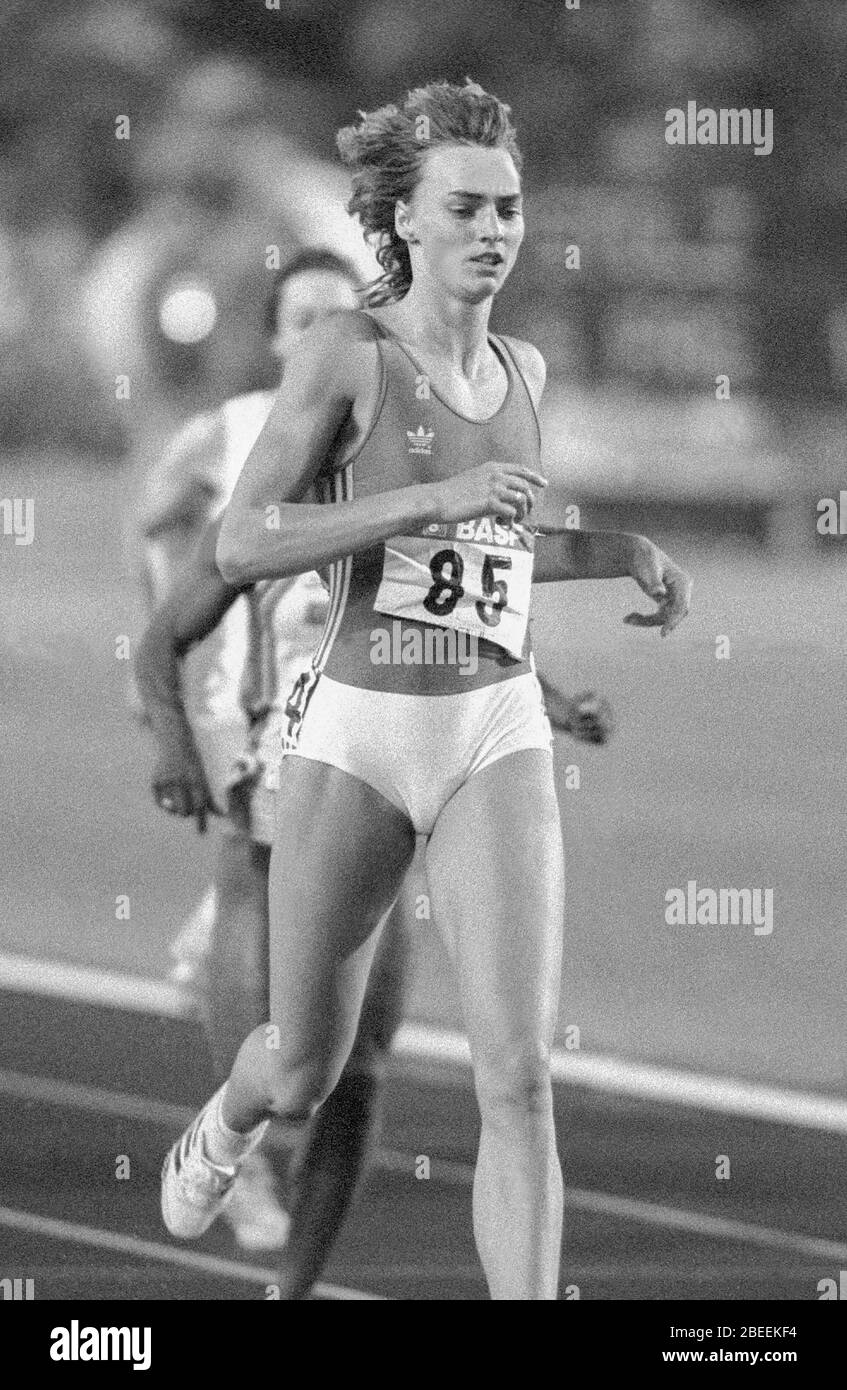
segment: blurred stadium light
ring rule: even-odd
[[[268,383],[272,369],[261,329],[262,306],[275,268],[300,244],[327,244],[350,256],[366,280],[379,269],[344,207],[349,190],[343,171],[305,151],[264,117],[263,79],[242,63],[216,59],[193,66],[178,81],[156,126],[143,134],[138,155],[139,179],[148,193],[140,210],[95,250],[86,278],[87,341],[99,375],[109,389],[117,374],[126,373],[138,386],[131,409],[123,413],[149,445],[187,414],[241,390]]]
[[[217,307],[215,297],[210,287],[200,282],[189,280],[176,282],[165,287],[159,306],[159,324],[165,336],[175,342],[186,344],[197,343],[209,335],[214,327],[217,316]]]

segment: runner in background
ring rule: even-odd
[[[243,683],[249,648],[250,611],[244,598],[236,598],[203,646],[188,657],[183,685],[187,722],[199,761],[190,767],[185,740],[170,740],[160,774],[180,786],[202,782],[206,802],[197,815],[198,829],[205,831],[208,813],[221,816],[215,879],[173,941],[174,979],[191,994],[206,1027],[216,1071],[226,1076],[231,1064],[230,1039],[244,1020],[262,1018],[266,994],[265,933],[250,835],[226,816],[230,772],[246,748],[256,710],[243,704]],[[269,413],[275,392],[258,390],[235,398],[190,420],[170,442],[147,489],[148,503],[138,522],[142,540],[142,586],[150,609],[166,599],[188,565],[206,528],[225,506],[243,464]],[[271,351],[282,369],[301,335],[322,314],[355,305],[358,277],[353,265],[330,250],[312,249],[295,254],[276,274],[266,304],[264,327]],[[227,1216],[239,1243],[249,1249],[277,1248],[286,1237],[289,1222],[276,1197],[272,1171],[263,1153],[258,1153],[243,1172]],[[308,663],[323,626],[328,599],[316,575],[282,584],[277,604],[286,634],[276,674],[285,687]],[[181,814],[183,792],[177,789],[171,810]]]

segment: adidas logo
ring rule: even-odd
[[[406,430],[409,454],[430,455],[434,434],[434,430],[425,430],[421,424],[416,431]]]

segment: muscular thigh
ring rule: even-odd
[[[496,1060],[510,1051],[550,1046],[557,1017],[561,964],[564,899],[564,872],[560,822],[550,755],[533,748],[512,753],[477,773],[455,794],[440,815],[428,845],[427,868],[433,910],[456,968],[463,1014],[476,1063]]]
[[[319,1046],[325,1050],[346,1042],[355,1025],[377,941],[376,927],[395,898],[415,845],[412,827],[403,815],[369,786],[335,767],[291,755],[283,760],[277,797],[277,823],[269,877],[271,1021],[281,1030],[281,1045],[295,1052]]]

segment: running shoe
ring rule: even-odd
[[[201,1123],[208,1109],[208,1104],[177,1143],[169,1151],[162,1168],[161,1209],[164,1223],[172,1235],[182,1239],[194,1239],[203,1234],[221,1213],[231,1198],[239,1166],[223,1167],[213,1163],[206,1155],[201,1134]]]

